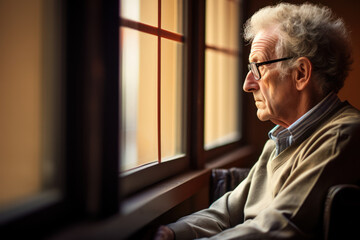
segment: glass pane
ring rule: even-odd
[[[183,31],[183,0],[162,0],[161,7],[161,22],[162,26],[161,27],[166,30],[178,33],[182,33]]]
[[[239,22],[240,18],[239,13],[239,1],[219,0],[206,0],[206,45],[210,48],[206,48],[205,57],[205,148],[208,149],[229,143],[240,138],[239,121],[239,100],[240,88],[238,84],[239,79],[238,72],[239,33]]]
[[[205,65],[206,63],[205,72],[205,122],[205,146],[206,146],[215,141],[217,138],[219,130],[218,129],[219,124],[218,123],[218,117],[217,112],[219,100],[218,99],[218,94],[216,93],[219,83],[218,78],[219,80],[219,66],[218,68],[219,60],[219,55],[215,52],[211,50],[206,50],[205,55]]]
[[[206,3],[206,13],[205,40],[206,44],[214,46],[217,45],[218,41],[217,38],[218,38],[220,34],[218,32],[219,26],[219,17],[217,13],[217,11],[220,0],[207,0]]]
[[[240,14],[239,1],[226,1],[228,4],[226,11],[228,12],[226,16],[227,16],[227,21],[226,26],[229,26],[224,28],[226,31],[225,36],[229,36],[229,40],[225,42],[227,42],[230,49],[235,50],[239,50],[240,32]]]
[[[240,20],[239,1],[219,0],[207,0],[206,5],[206,44],[220,48],[225,48],[235,50],[240,49],[238,48],[239,34],[239,22]]]
[[[60,56],[61,42],[59,18],[60,14],[55,7],[55,1],[35,0],[30,2],[25,0],[21,1],[0,1],[0,122],[0,210],[8,209],[20,202],[25,202],[53,190],[54,194],[59,196],[60,190],[57,184],[60,171],[61,135],[61,123],[64,117],[61,111],[61,68]]]
[[[158,26],[158,0],[122,0],[120,1],[121,5],[120,7],[121,11],[121,17],[132,20],[147,24],[154,26]]]
[[[183,141],[185,129],[183,127],[183,123],[184,115],[183,111],[184,99],[184,88],[182,79],[182,66],[183,44],[168,40],[162,38],[161,43],[161,99],[161,155],[163,160],[168,159],[180,154],[184,153],[183,145]]]
[[[130,169],[150,162],[157,161],[158,157],[157,149],[157,37],[131,29],[122,27],[121,30],[122,51],[121,60],[122,64],[121,68],[122,72],[121,78],[122,84],[122,114],[123,118],[122,135],[123,150],[122,154],[121,169],[122,171]]]
[[[208,149],[229,143],[237,140],[240,138],[239,123],[239,100],[238,67],[238,62],[237,57],[216,51],[207,49],[205,53],[206,68],[205,69],[205,77],[206,81],[205,86],[205,148]]]

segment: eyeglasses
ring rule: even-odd
[[[283,58],[267,61],[258,63],[254,62],[250,62],[248,65],[249,72],[250,71],[251,71],[255,79],[256,80],[260,80],[261,76],[260,72],[258,68],[260,66],[269,64],[282,61],[288,60],[294,57],[285,57],[287,58]]]

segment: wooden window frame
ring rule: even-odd
[[[194,1],[184,0],[184,9],[186,18],[184,20],[184,35],[176,34],[159,28],[160,24],[156,27],[127,19],[119,18],[119,25],[128,27],[157,36],[162,36],[177,41],[183,41],[185,45],[185,82],[187,95],[186,104],[187,111],[186,118],[186,122],[185,157],[159,164],[149,164],[121,174],[119,181],[120,189],[120,195],[124,198],[148,186],[187,170],[194,169],[204,169],[207,164],[242,147],[246,144],[245,138],[246,134],[242,125],[244,121],[239,121],[239,128],[242,134],[242,138],[236,141],[209,150],[205,150],[204,145],[204,108],[205,100],[204,96],[205,92],[205,49],[209,48],[224,52],[228,54],[240,54],[242,50],[234,52],[227,49],[221,49],[205,44],[205,18],[206,0]],[[242,94],[239,94],[240,107],[243,108],[244,102],[242,98]],[[240,67],[239,74],[239,81],[244,73]],[[239,56],[239,66],[243,65],[242,58],[243,57]],[[241,19],[238,21],[243,21],[244,14],[240,14]],[[239,45],[241,49],[242,43],[241,37],[239,40]],[[239,10],[243,13],[243,5],[241,5]],[[243,92],[239,83],[239,93]],[[161,4],[161,0],[158,0],[158,4]],[[158,87],[160,81],[158,78]],[[158,151],[161,151],[159,147]]]
[[[120,196],[125,197],[146,187],[162,180],[168,178],[188,169],[189,161],[187,146],[184,146],[185,156],[177,157],[169,161],[162,162],[161,157],[161,48],[161,39],[165,39],[184,44],[184,53],[187,48],[187,42],[185,41],[186,23],[185,19],[187,8],[187,0],[184,0],[183,5],[183,29],[184,35],[166,30],[161,27],[161,0],[158,0],[158,16],[157,26],[154,26],[128,19],[119,16],[119,29],[125,27],[155,36],[157,37],[157,92],[157,133],[158,161],[146,164],[120,173],[119,186],[120,184]],[[185,139],[181,140],[186,143],[189,135],[187,129],[183,129],[186,133],[184,135]],[[181,124],[184,126],[188,126],[188,120],[184,117],[185,124]],[[184,87],[188,84],[185,83],[186,73],[183,77],[184,81],[183,85]],[[183,102],[187,105],[188,100],[184,98]],[[122,119],[122,111],[120,111],[120,119]],[[121,90],[119,99],[122,99]],[[187,54],[183,54],[184,59]],[[188,95],[185,92],[184,97]],[[121,121],[119,126],[122,126]],[[120,73],[121,71],[121,64],[120,66]],[[183,70],[184,72],[185,66],[184,65]],[[120,76],[120,82],[122,80]]]
[[[204,161],[209,163],[215,159],[220,157],[225,154],[235,150],[245,145],[246,143],[246,135],[244,127],[244,122],[243,111],[246,100],[242,95],[242,85],[238,84],[239,88],[238,100],[240,109],[239,110],[239,115],[238,128],[241,133],[241,138],[237,140],[221,146],[218,146],[208,150],[202,149],[204,156]],[[239,83],[243,82],[241,80],[245,72],[244,69],[243,58],[244,57],[240,55],[245,51],[242,51],[243,46],[243,42],[240,36],[239,39],[239,50],[236,51],[226,48],[214,46],[210,44],[206,44],[204,38],[203,51],[205,54],[206,49],[209,49],[229,55],[238,56],[239,64],[239,70],[237,78]],[[240,12],[238,21],[239,20],[240,23],[244,22],[244,16],[245,12],[244,9],[245,5],[244,1],[240,1],[239,12]],[[206,79],[205,78],[205,63],[202,69],[202,78]],[[242,24],[239,24],[239,34],[241,31]],[[206,11],[206,0],[205,1],[204,11]],[[204,123],[204,115],[200,117],[202,117]],[[205,61],[204,57],[203,59],[204,63]],[[202,87],[204,88],[204,84]]]
[[[161,40],[164,39],[172,40],[172,41],[180,43],[185,43],[185,39],[184,35],[166,30],[162,28],[162,0],[158,0],[158,12],[157,16],[158,20],[157,23],[157,27],[140,22],[124,18],[119,15],[119,27],[126,27],[144,33],[153,35],[157,37],[157,131],[158,159],[158,163],[162,163],[161,152],[161,130],[162,132],[161,123],[161,82],[162,84],[161,75],[161,62],[162,64],[161,55],[161,51],[162,49],[161,44]]]
[[[196,13],[191,15],[192,16],[190,21],[196,22],[196,24],[191,24],[191,28],[190,32],[189,41],[192,46],[189,54],[194,53],[198,56],[189,58],[188,68],[191,73],[190,79],[192,83],[191,90],[191,97],[190,101],[197,104],[192,104],[191,109],[192,116],[190,120],[193,124],[190,131],[192,135],[189,142],[192,147],[190,150],[190,157],[192,160],[192,168],[201,169],[215,161],[220,157],[230,153],[246,145],[247,133],[245,130],[244,125],[245,119],[239,122],[239,128],[242,134],[241,139],[230,143],[207,150],[204,147],[204,127],[205,115],[204,117],[205,105],[205,49],[210,48],[232,54],[241,54],[242,52],[243,43],[241,38],[239,38],[240,52],[230,52],[226,49],[220,49],[210,45],[205,45],[205,20],[206,0],[200,0],[194,7]],[[239,82],[244,73],[243,69],[244,69],[243,57],[239,55],[239,65],[240,69],[238,74]],[[243,23],[245,10],[245,1],[241,1],[240,6],[240,12],[241,12],[239,21]],[[242,94],[239,94],[240,109],[245,110],[247,99],[242,97]],[[243,92],[239,83],[239,93]],[[243,26],[239,23],[239,27]]]
[[[186,109],[186,139],[185,143],[186,153],[185,161],[170,161],[133,173],[126,177],[121,177],[119,173],[119,156],[121,116],[119,73],[120,60],[119,55],[119,0],[103,1],[99,0],[83,1],[73,1],[67,0],[63,3],[64,35],[64,86],[65,135],[64,146],[64,197],[47,203],[38,202],[39,205],[19,214],[11,219],[0,223],[0,232],[13,238],[28,236],[43,238],[61,230],[56,236],[66,236],[91,238],[110,236],[127,237],[172,208],[184,201],[208,184],[211,169],[215,167],[223,167],[238,166],[249,166],[253,150],[241,141],[208,151],[204,151],[204,65],[205,43],[205,0],[194,1],[186,0],[187,18],[184,25],[186,38],[185,53]],[[166,180],[162,178],[155,179],[153,183],[158,182],[140,191],[144,185],[132,187],[132,183],[141,179],[145,182],[159,173],[165,174]],[[123,207],[132,207],[127,212],[123,212]],[[243,132],[244,139],[248,137],[247,132]],[[246,100],[241,104],[246,107]],[[128,194],[121,194],[123,190]],[[248,122],[246,118],[243,122]]]
[[[56,109],[63,113],[61,125],[63,136],[61,157],[63,168],[61,172],[61,185],[62,193],[60,197],[37,196],[32,202],[20,206],[6,216],[2,215],[0,223],[1,237],[18,239],[31,236],[32,238],[41,239],[51,235],[65,227],[90,217],[103,218],[119,211],[118,184],[118,131],[119,113],[117,96],[118,96],[118,40],[118,0],[104,1],[98,0],[84,1],[57,0],[56,6],[61,12],[61,28],[56,30],[61,32],[61,47],[62,57],[60,67],[62,73],[61,80],[61,95],[63,110]]]

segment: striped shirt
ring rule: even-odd
[[[287,128],[278,125],[273,128],[268,134],[270,139],[274,140],[276,144],[276,155],[280,154],[284,150],[289,147],[304,135],[308,131],[311,126],[320,120],[324,117],[330,112],[341,104],[341,101],[335,93],[330,93],[320,102],[306,113]]]

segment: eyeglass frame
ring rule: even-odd
[[[254,77],[257,81],[261,79],[261,74],[258,68],[259,67],[263,65],[265,65],[282,61],[288,60],[294,58],[292,57],[286,57],[284,58],[276,59],[262,62],[258,63],[254,62],[250,62],[248,65],[248,70],[252,73]],[[258,72],[259,77],[257,78],[252,69],[253,69],[252,66],[255,66],[256,68],[257,74]]]

